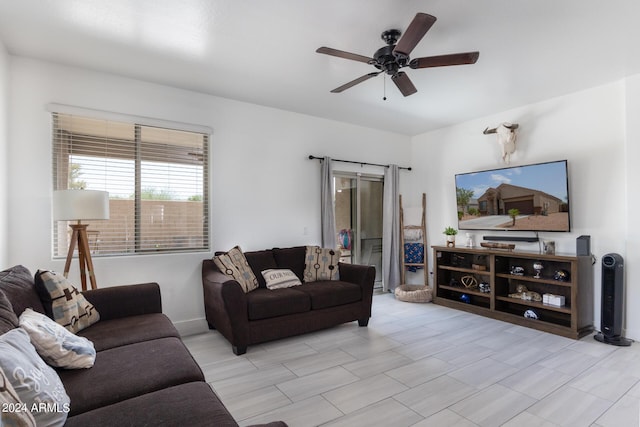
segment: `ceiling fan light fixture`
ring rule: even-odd
[[[326,47],[318,48],[315,52],[366,63],[373,66],[380,71],[367,74],[332,90],[331,93],[338,93],[369,79],[380,73],[384,72],[390,76],[400,91],[405,97],[418,92],[406,73],[399,70],[407,66],[413,69],[468,64],[472,64],[476,62],[479,56],[479,51],[410,59],[409,55],[436,21],[434,16],[424,13],[417,13],[403,34],[400,30],[394,29],[387,30],[381,33],[381,38],[385,41],[386,45],[376,51],[372,58],[352,53]]]

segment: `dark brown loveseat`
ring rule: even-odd
[[[244,354],[250,345],[318,330],[357,320],[360,326],[367,326],[371,313],[375,268],[371,266],[339,263],[339,280],[311,282],[289,288],[267,290],[261,271],[269,269],[290,269],[302,282],[305,268],[305,246],[300,246],[243,253],[259,283],[259,288],[245,294],[239,283],[221,272],[212,260],[203,260],[202,275],[206,318],[210,329],[216,329],[231,343],[233,351],[236,355]]]
[[[93,341],[97,353],[94,366],[88,369],[56,369],[71,401],[66,426],[177,426],[234,426],[238,425],[204,379],[202,371],[180,339],[178,332],[162,311],[159,286],[155,283],[105,288],[83,292],[88,301],[95,306],[101,316],[100,321],[77,333]],[[18,266],[0,272],[0,290],[9,302],[17,317],[28,307],[43,314],[45,311],[36,291],[33,276],[25,267]],[[0,335],[11,329],[11,323],[15,323],[5,311],[0,322]],[[269,426],[287,426],[279,421]]]

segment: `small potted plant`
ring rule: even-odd
[[[447,247],[455,247],[455,236],[458,232],[459,231],[452,227],[446,227],[443,232],[446,236]]]

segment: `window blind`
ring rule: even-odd
[[[208,147],[209,135],[204,133],[145,125],[134,122],[117,121],[56,112],[52,112],[53,189],[84,189],[109,191],[110,220],[91,221],[88,230],[90,248],[94,256],[198,250],[209,250],[208,170],[209,152]],[[53,256],[65,256],[70,238],[67,221],[55,221],[53,229]]]

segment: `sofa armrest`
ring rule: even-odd
[[[364,317],[358,320],[360,326],[366,326],[368,323],[368,319],[371,315],[371,308],[373,300],[373,291],[376,273],[375,267],[366,265],[339,263],[339,272],[340,280],[356,284],[360,286],[362,294],[362,302],[365,312],[366,312]]]
[[[160,289],[158,283],[147,283],[141,284],[119,286],[95,289],[82,292],[86,299],[94,305],[99,312],[101,320],[106,320],[153,313],[162,313],[162,309]]]
[[[214,263],[210,260],[204,260],[202,267],[202,277],[206,320],[211,328],[215,328],[230,341],[236,353],[245,351],[248,344],[249,331],[248,324],[248,305],[246,296],[240,284],[218,270]]]
[[[363,291],[370,290],[372,293],[375,279],[375,267],[366,265],[339,263],[339,274],[340,280],[352,283],[357,284],[363,288]]]

